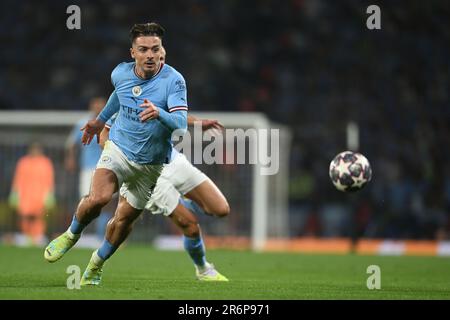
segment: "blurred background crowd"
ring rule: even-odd
[[[0,66],[0,110],[84,110],[93,95],[109,95],[112,89],[109,79],[110,72],[120,61],[130,61],[128,31],[135,22],[157,21],[166,28],[167,62],[179,70],[187,80],[190,111],[255,111],[265,113],[272,121],[289,126],[293,135],[290,165],[289,211],[291,236],[346,236],[350,234],[376,238],[450,239],[450,107],[449,103],[450,73],[450,1],[381,1],[381,30],[367,30],[366,25],[368,2],[355,0],[217,1],[195,0],[155,1],[21,1],[3,0],[0,5]],[[328,164],[336,154],[346,149],[346,127],[349,120],[358,123],[360,135],[360,150],[372,163],[373,179],[366,189],[357,194],[343,195],[334,189],[328,177]],[[81,9],[81,30],[66,29],[66,6],[77,3]]]

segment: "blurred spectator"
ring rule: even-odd
[[[19,159],[15,171],[13,183],[9,199],[10,206],[16,210],[19,218],[19,228],[22,234],[26,237],[30,244],[37,245],[44,245],[47,241],[45,234],[46,230],[46,225],[45,216],[47,211],[55,207],[54,184],[54,173],[52,161],[48,157],[44,155],[41,145],[36,142],[30,145],[27,155]]]

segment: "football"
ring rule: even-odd
[[[344,151],[335,156],[331,162],[329,168],[329,175],[332,182],[339,191],[348,192],[353,192],[361,189],[371,180],[372,174],[372,170],[369,162],[365,156],[359,153],[350,151]]]

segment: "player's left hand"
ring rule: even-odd
[[[203,119],[202,122],[202,130],[205,131],[210,129],[214,129],[219,130],[219,131],[224,130],[224,126],[217,120]]]
[[[202,129],[203,131],[207,131],[213,136],[217,136],[221,135],[224,129],[224,126],[217,120],[203,119],[202,121],[201,119],[202,125]]]
[[[151,102],[146,99],[144,99],[144,103],[139,106],[146,109],[139,114],[141,122],[146,122],[144,121],[155,119],[159,117],[159,109]]]

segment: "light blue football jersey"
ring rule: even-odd
[[[105,126],[110,129],[114,124],[116,117],[117,119],[118,113],[116,113],[107,121]],[[175,158],[180,152],[174,148],[173,147],[173,142],[172,145],[171,155],[169,159],[169,162],[172,162]]]
[[[171,155],[171,135],[173,130],[166,125],[159,119],[149,120],[145,122],[140,122],[139,113],[145,109],[139,106],[147,99],[160,109],[160,119],[162,113],[183,112],[187,118],[188,109],[186,84],[182,75],[169,65],[163,64],[159,72],[149,79],[142,79],[134,71],[135,62],[119,64],[112,72],[111,77],[115,90],[108,101],[107,106],[112,104],[118,113],[114,124],[111,128],[109,137],[131,161],[141,164],[157,164],[168,163]],[[104,121],[108,120],[102,111],[99,118]],[[187,120],[182,125],[186,130]]]

